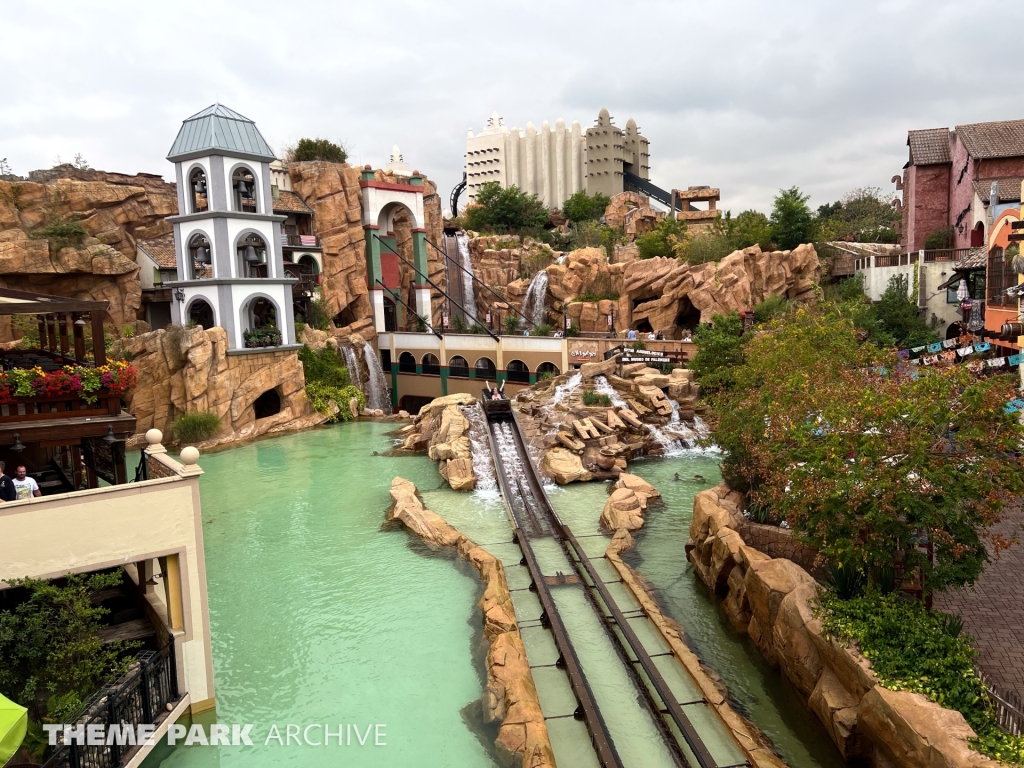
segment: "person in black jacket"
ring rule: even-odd
[[[4,462],[0,461],[0,502],[7,502],[17,500],[17,491],[11,478],[4,473],[5,466]]]

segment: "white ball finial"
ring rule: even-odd
[[[161,443],[163,436],[162,432],[158,429],[153,428],[147,431],[145,435],[146,440],[149,445],[157,445]]]
[[[195,465],[198,461],[200,454],[199,450],[193,446],[187,446],[181,450],[180,457],[183,464],[187,466]]]

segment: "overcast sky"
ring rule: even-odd
[[[722,208],[769,210],[776,190],[795,185],[811,194],[815,207],[861,185],[893,190],[890,178],[906,163],[906,130],[1024,117],[1020,62],[1021,27],[1005,3],[924,0],[743,2],[610,0],[468,1],[373,0],[330,2],[87,2],[0,0],[0,154],[19,175],[82,154],[94,168],[131,173],[142,170],[174,178],[165,156],[183,119],[217,100],[253,119],[276,151],[306,135],[344,141],[354,161],[382,166],[396,143],[409,163],[437,182],[445,200],[461,176],[466,130],[479,131],[495,109],[511,127],[564,117],[587,128],[606,105],[620,127],[632,116],[651,143],[652,181],[666,188],[705,184],[721,187]]]

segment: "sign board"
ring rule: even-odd
[[[81,442],[84,462],[90,468],[102,479],[111,484],[120,484],[126,482],[125,451],[125,440],[117,440],[109,444],[103,437],[84,437]]]
[[[663,364],[669,362],[666,358],[660,357],[651,357],[640,355],[623,355],[620,362],[625,365],[636,363],[646,363]]]
[[[592,362],[598,360],[598,345],[596,341],[575,339],[568,339],[568,348],[570,360],[575,363],[579,363]]]

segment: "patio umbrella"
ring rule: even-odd
[[[963,301],[969,298],[969,292],[965,280],[961,278],[957,291],[957,297],[958,301]]]
[[[0,765],[6,763],[19,749],[26,734],[27,726],[27,709],[11,701],[0,693]]]

